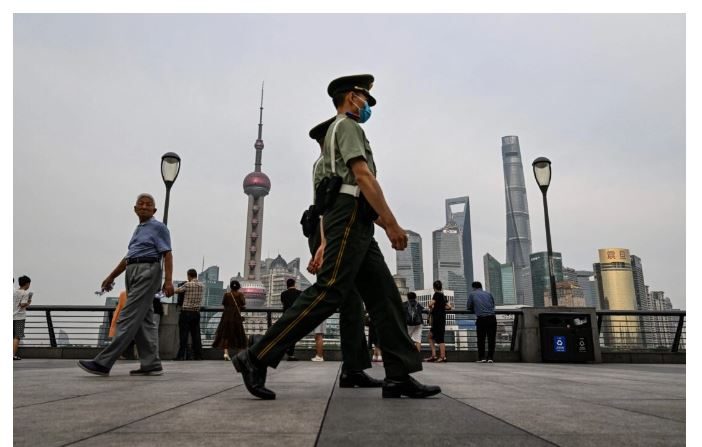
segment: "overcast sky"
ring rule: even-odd
[[[263,170],[273,181],[265,206],[262,255],[309,259],[298,218],[311,199],[311,168],[319,149],[306,135],[311,126],[335,114],[325,90],[330,80],[346,74],[371,73],[377,78],[372,92],[379,102],[364,127],[374,151],[381,185],[400,224],[423,237],[425,283],[432,281],[431,232],[444,224],[444,199],[468,194],[471,200],[474,277],[483,280],[482,256],[488,252],[504,263],[506,223],[500,137],[519,135],[525,169],[534,252],[546,249],[541,195],[531,173],[531,160],[546,155],[553,163],[553,181],[548,193],[554,251],[562,251],[564,266],[590,270],[600,247],[624,247],[642,258],[646,284],[669,295],[675,307],[685,308],[685,19],[683,15],[378,15],[14,15],[14,276],[30,275],[37,304],[101,304],[93,293],[124,254],[137,220],[132,210],[137,193],[150,192],[158,199],[160,220],[165,192],[159,170],[161,154],[172,150],[182,157],[181,173],[172,190],[169,223],[173,241],[175,278],[184,278],[187,268],[218,265],[225,280],[243,270],[247,197],[242,192],[242,179],[253,169],[261,82],[265,81]],[[381,230],[375,234],[394,273],[395,255]]]

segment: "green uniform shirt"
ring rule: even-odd
[[[314,174],[314,185],[318,184],[324,176],[332,175],[331,161],[332,135],[335,125],[336,129],[335,166],[336,174],[342,178],[344,184],[357,185],[356,180],[348,164],[350,160],[361,157],[366,161],[370,170],[375,177],[376,167],[373,158],[373,154],[363,129],[356,121],[343,115],[338,115],[335,121],[330,125],[325,137],[322,155],[324,160],[317,164]]]

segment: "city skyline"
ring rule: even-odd
[[[376,78],[373,94],[379,99],[372,119],[364,125],[377,159],[380,183],[400,224],[429,240],[446,197],[470,196],[473,252],[504,254],[504,188],[499,146],[502,135],[519,135],[534,252],[545,250],[541,197],[531,174],[531,159],[544,155],[552,159],[554,172],[549,198],[554,251],[562,252],[570,268],[590,270],[599,246],[626,246],[643,259],[647,284],[654,290],[665,290],[675,307],[685,308],[685,134],[685,20],[683,15],[537,15],[336,16],[318,15],[138,16],[17,14],[14,20],[14,276],[31,275],[37,303],[95,304],[93,292],[123,254],[137,220],[131,211],[135,195],[148,190],[163,204],[164,190],[157,168],[161,154],[172,150],[183,158],[180,175],[172,190],[168,224],[173,236],[175,276],[200,263],[203,254],[229,278],[242,270],[240,254],[245,248],[245,204],[240,181],[250,170],[251,131],[259,104],[261,80],[266,82],[266,153],[263,169],[277,185],[266,199],[265,239],[260,255],[270,257],[279,252],[306,262],[307,247],[299,227],[299,216],[311,200],[310,171],[319,149],[306,136],[308,129],[334,113],[325,89],[331,79],[345,74],[371,72]],[[360,21],[376,44],[370,53],[353,48],[351,56],[318,60],[318,51],[332,47],[312,36]],[[381,229],[375,234],[392,272],[395,257]],[[254,30],[261,38],[251,47],[242,44]],[[666,219],[651,219],[652,202]],[[420,25],[431,34],[420,39],[413,31]],[[424,257],[425,285],[433,261]],[[481,264],[475,262],[475,279],[485,278]],[[419,97],[409,94],[425,84],[431,87]],[[75,222],[90,213],[88,228]],[[464,61],[451,56],[457,52],[472,54]],[[81,282],[69,280],[80,270]]]

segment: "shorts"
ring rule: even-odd
[[[25,320],[23,319],[21,320],[13,320],[13,338],[20,339],[26,338],[25,337],[24,331],[25,329]]]
[[[408,334],[414,343],[421,343],[421,338],[423,325],[417,325],[413,326],[407,326],[407,330]]]
[[[318,326],[317,326],[313,332],[315,334],[324,334],[326,329],[326,320],[325,320]]]

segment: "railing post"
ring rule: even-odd
[[[272,312],[269,308],[267,311],[267,328],[271,329],[270,328],[272,325]]]
[[[514,319],[513,323],[512,330],[511,342],[510,351],[514,352],[515,350],[517,334],[518,322],[519,313],[515,313],[514,315]]]
[[[684,315],[680,315],[679,318],[678,324],[675,336],[673,343],[671,352],[678,352],[682,331],[684,320]]]
[[[56,348],[57,344],[53,325],[50,310],[47,309],[45,312],[46,316],[47,325],[49,336],[50,341],[50,345],[52,348]]]
[[[599,314],[597,319],[598,335],[601,335],[601,331],[603,315],[601,314]]]

